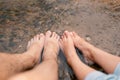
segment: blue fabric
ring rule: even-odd
[[[99,71],[95,71],[90,73],[86,76],[85,80],[120,80],[120,64],[118,64],[113,74],[106,74]]]

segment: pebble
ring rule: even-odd
[[[58,7],[55,7],[55,10],[58,10]]]
[[[23,45],[19,45],[19,48],[23,47],[21,46]]]
[[[91,41],[91,39],[88,35],[86,38],[87,41]]]

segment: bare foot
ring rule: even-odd
[[[73,40],[75,46],[82,51],[86,59],[87,58],[89,60],[90,60],[94,61],[93,56],[93,52],[94,46],[92,45],[87,42],[77,34],[74,32],[70,32],[70,34]]]
[[[64,53],[69,64],[71,64],[71,61],[74,59],[72,58],[77,59],[73,57],[77,57],[76,50],[75,52],[74,44],[69,32],[67,31],[66,30],[63,34],[62,38],[60,40],[60,46]]]
[[[52,33],[51,31],[47,31],[45,37],[44,51],[43,56],[43,60],[47,60],[45,59],[49,60],[47,59],[53,59],[57,60],[57,57],[59,49],[59,45],[58,40],[59,42],[59,36],[54,32]]]
[[[39,63],[41,54],[43,48],[44,42],[44,37],[45,39],[44,34],[41,33],[40,35],[37,35],[28,42],[27,50],[26,54],[32,56],[34,59],[35,63]]]

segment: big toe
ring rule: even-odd
[[[73,38],[74,37],[73,32],[70,32],[70,36]]]
[[[65,31],[64,34],[65,37],[68,38],[70,37],[70,33],[67,31]]]
[[[41,38],[43,40],[45,36],[44,35],[42,32],[39,36],[41,41]]]
[[[74,37],[78,36],[79,35],[75,32],[72,32],[72,33]]]
[[[50,37],[52,33],[51,31],[47,31],[46,33],[46,37]]]

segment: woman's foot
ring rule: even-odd
[[[61,39],[60,40],[60,46],[64,53],[69,64],[71,64],[72,60],[75,59],[77,58],[75,57],[78,57],[75,50],[73,41],[71,37],[69,32],[67,31],[66,30],[63,34]]]
[[[57,60],[58,50],[59,52],[59,46],[58,42],[59,40],[59,36],[54,32],[52,33],[51,31],[47,31],[45,37],[44,51],[43,56],[43,60],[53,59]]]
[[[76,47],[82,51],[84,55],[84,57],[88,59],[89,60],[94,61],[93,54],[94,52],[92,51],[96,48],[95,47],[87,42],[77,34],[74,32],[70,32],[70,34],[74,43],[75,47]]]
[[[44,37],[45,39],[44,34],[41,33],[40,35],[33,36],[35,37],[33,38],[28,42],[27,50],[28,51],[24,53],[31,56],[34,58],[35,65],[37,63],[39,63],[41,54],[43,48],[44,42]]]

